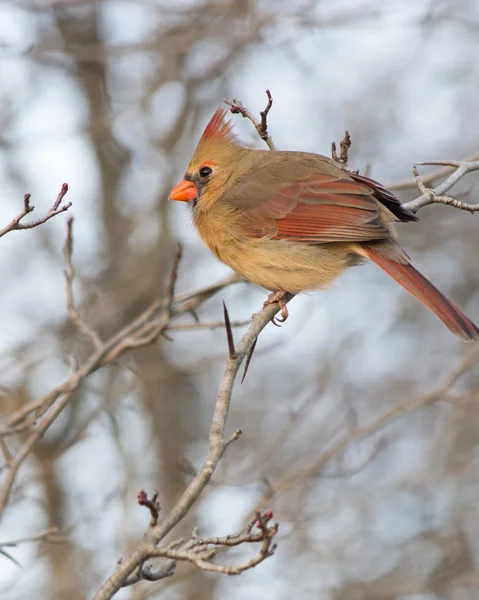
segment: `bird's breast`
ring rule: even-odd
[[[199,233],[213,254],[220,260],[229,266],[243,278],[270,291],[283,290],[294,293],[328,286],[346,268],[351,265],[352,255],[348,245],[340,244],[309,244],[282,239],[277,240],[266,237],[249,237],[243,232],[239,218],[226,212],[215,217],[206,215],[197,215],[194,220]]]

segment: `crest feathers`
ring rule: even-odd
[[[235,140],[235,136],[233,132],[233,125],[231,120],[225,121],[225,117],[229,110],[228,108],[218,108],[206,127],[200,139],[200,143],[208,141],[221,142],[232,142]]]

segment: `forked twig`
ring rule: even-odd
[[[16,217],[6,226],[0,230],[0,238],[11,231],[17,230],[32,229],[46,222],[57,215],[68,210],[72,205],[71,201],[61,207],[60,205],[64,197],[68,191],[68,184],[64,183],[54,203],[47,214],[40,218],[26,223],[21,222],[24,218],[27,215],[33,211],[35,207],[30,204],[31,195],[28,193],[24,195],[24,206],[22,212]]]

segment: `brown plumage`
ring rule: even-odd
[[[479,340],[479,329],[411,265],[406,254],[396,242],[392,228],[394,222],[409,222],[418,220],[414,213],[403,207],[394,195],[378,183],[366,177],[349,173],[329,158],[313,153],[252,150],[239,145],[233,133],[231,122],[225,122],[226,110],[218,109],[201,137],[184,178],[169,195],[171,200],[187,201],[192,209],[194,223],[200,235],[213,253],[244,278],[273,292],[268,301],[279,301],[284,320],[288,315],[284,300],[284,292],[297,293],[327,286],[347,268],[367,259],[374,262],[441,319],[454,334],[466,341]]]

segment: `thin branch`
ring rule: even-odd
[[[5,557],[15,564],[17,566],[21,568],[22,568],[22,565],[12,556],[6,551],[0,547],[0,555],[4,556]]]
[[[353,170],[348,165],[348,159],[349,149],[352,144],[350,134],[347,129],[343,138],[340,143],[340,154],[338,158],[336,144],[334,141],[331,144],[331,153],[332,159],[340,165],[342,169],[343,169],[354,174],[359,174],[359,169]]]
[[[21,544],[37,542],[60,543],[68,542],[70,538],[69,534],[63,533],[56,527],[51,527],[33,536],[15,539],[7,542],[0,542],[0,548],[9,547],[15,547]]]
[[[180,294],[178,294],[175,298],[174,306],[181,303],[184,313],[192,312],[198,308],[200,304],[201,304],[207,300],[219,291],[232,284],[239,283],[244,281],[240,276],[235,273],[233,273],[216,283],[204,287],[194,291]]]
[[[243,383],[247,374],[252,357],[256,348],[257,341],[256,339],[254,343],[251,347],[248,352],[246,356],[244,370],[243,375],[241,381],[241,383]]]
[[[273,151],[276,150],[272,138],[268,132],[267,117],[273,103],[273,99],[269,90],[266,90],[266,94],[268,99],[267,105],[264,110],[260,112],[260,120],[256,119],[252,113],[243,105],[241,101],[234,99],[232,101],[224,100],[224,102],[230,106],[230,110],[232,114],[240,114],[245,118],[249,119],[254,125],[259,136],[267,145],[269,149]]]
[[[276,548],[272,541],[278,530],[278,524],[267,525],[272,516],[271,510],[262,514],[257,511],[255,517],[243,531],[224,537],[199,538],[196,530],[194,530],[191,539],[179,549],[175,549],[182,541],[173,542],[166,547],[155,548],[151,553],[151,557],[169,558],[175,561],[187,561],[193,563],[200,569],[230,575],[237,575],[252,568],[272,555]],[[231,547],[254,543],[262,543],[257,555],[249,560],[237,565],[230,566],[214,564],[210,561],[219,553],[221,547]],[[257,533],[252,531],[255,524],[260,531]]]
[[[207,329],[212,330],[220,328],[224,328],[226,322],[222,321],[216,321],[212,322],[194,323],[189,324],[169,325],[167,326],[166,331],[189,331],[202,330]],[[230,321],[230,326],[233,328],[243,327],[248,325],[251,323],[251,319],[240,321]]]
[[[73,283],[75,276],[75,271],[72,263],[73,243],[73,234],[72,230],[73,224],[73,217],[67,218],[67,233],[63,251],[65,262],[65,288],[67,309],[71,321],[85,336],[89,338],[95,348],[101,348],[103,343],[96,332],[81,318],[74,304],[73,287]]]
[[[432,172],[422,177],[423,184],[427,186],[433,183],[437,180],[447,176],[451,173],[451,169],[456,167],[444,166],[443,168]],[[392,191],[399,191],[416,188],[417,186],[416,178],[413,178],[391,184],[385,187]],[[479,154],[475,153],[464,158],[463,162],[474,162],[479,160]],[[446,165],[448,161],[439,164]]]
[[[151,517],[150,520],[150,527],[157,526],[159,514],[161,509],[161,505],[158,498],[159,494],[157,490],[155,490],[150,500],[147,494],[145,491],[141,490],[138,494],[138,504],[141,506],[145,506],[150,512]]]
[[[270,90],[266,90],[266,94],[268,99],[267,105],[264,110],[260,112],[261,120],[260,124],[260,128],[258,132],[261,138],[267,143],[268,138],[272,145],[272,141],[268,133],[267,122],[267,117],[273,103],[273,99]],[[271,148],[268,143],[269,148]]]
[[[452,167],[456,169],[449,177],[435,188],[431,189],[426,187],[423,180],[419,175],[416,166],[412,167],[415,180],[421,194],[418,198],[404,204],[405,207],[415,212],[427,205],[435,203],[451,205],[461,210],[466,210],[472,213],[479,210],[479,204],[471,205],[445,195],[458,181],[468,173],[479,170],[479,160],[474,162],[460,161],[433,161],[418,163],[421,165],[444,165],[448,167]]]
[[[168,321],[172,315],[174,296],[179,266],[182,256],[183,251],[183,247],[179,242],[177,245],[177,250],[170,274],[170,275],[166,292],[166,312]],[[167,334],[164,328],[160,333],[162,337],[171,342],[173,341],[173,338]]]
[[[235,358],[235,349],[233,333],[226,304],[223,302],[224,318],[225,322],[224,323],[226,331],[227,337],[229,356],[230,360]]]
[[[72,205],[71,201],[61,207],[60,205],[64,197],[68,191],[68,184],[64,182],[55,202],[47,214],[40,218],[26,223],[21,223],[25,216],[34,211],[34,206],[30,205],[31,194],[25,194],[24,199],[24,206],[22,212],[16,217],[6,226],[0,230],[0,238],[11,231],[17,230],[32,229],[46,222],[50,219],[59,214],[68,210]]]
[[[171,271],[166,294],[166,307],[168,316],[171,317],[173,313],[173,306],[175,291],[176,283],[178,275],[179,266],[182,256],[183,252],[183,248],[182,244],[178,243],[177,249]]]

